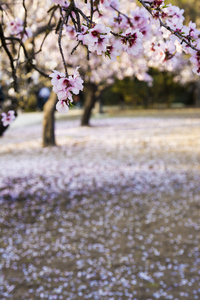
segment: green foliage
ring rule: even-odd
[[[147,97],[148,93],[148,87],[146,83],[144,82],[139,81],[136,79],[133,80],[128,77],[121,81],[117,80],[113,86],[112,88],[113,92],[118,93],[119,93],[120,97],[120,100],[125,102],[134,106],[143,106],[144,102]]]
[[[192,100],[192,95],[193,89],[191,88],[191,84],[185,84],[184,86],[174,81],[174,76],[171,74],[167,72],[160,72],[157,70],[153,69],[150,71],[150,75],[154,78],[153,86],[149,88],[149,94],[153,103],[164,103],[167,105],[166,106],[170,107],[172,103],[181,103],[185,105],[191,105],[192,103],[191,98]]]
[[[188,84],[183,86],[178,83],[174,81],[173,75],[167,72],[161,72],[155,69],[151,69],[150,74],[153,78],[153,86],[149,87],[147,83],[140,81],[136,79],[126,78],[123,80],[116,80],[113,86],[105,90],[103,94],[103,103],[109,105],[116,104],[114,105],[125,103],[133,107],[151,108],[156,107],[170,107],[174,105],[185,106],[192,105],[193,98],[192,94],[193,90],[192,86]]]
[[[35,111],[37,106],[37,99],[36,95],[32,93],[33,94],[29,94],[29,95],[26,100],[26,102],[25,100],[22,104],[22,107],[24,103],[24,111],[28,112]]]

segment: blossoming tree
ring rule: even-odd
[[[163,0],[136,1],[116,0],[43,0],[38,8],[34,1],[22,0],[17,4],[21,11],[22,18],[13,18],[12,3],[1,3],[1,22],[0,27],[1,51],[5,53],[10,65],[10,74],[13,80],[12,84],[16,93],[19,89],[19,78],[18,73],[21,65],[26,64],[32,70],[51,78],[53,89],[58,99],[56,106],[57,110],[66,114],[73,102],[73,95],[77,95],[84,89],[84,83],[101,83],[115,76],[123,78],[127,73],[135,76],[141,80],[145,80],[151,83],[151,77],[147,74],[149,66],[171,70],[179,67],[184,56],[189,59],[193,67],[193,72],[199,75],[200,71],[200,45],[199,41],[200,31],[196,28],[196,24],[190,21],[188,25],[184,25],[184,10],[170,4],[166,6]],[[36,37],[42,32],[44,36],[36,42]],[[33,8],[37,18],[28,11]],[[51,44],[46,43],[48,36],[51,36]],[[48,58],[41,62],[41,56]],[[57,36],[57,49],[54,43]],[[49,70],[49,66],[53,66],[53,71]],[[43,17],[39,14],[41,9],[43,13]],[[45,43],[48,45],[45,52]],[[5,120],[4,113],[1,118]],[[51,105],[50,113],[54,106]],[[39,45],[36,50],[35,44]],[[56,97],[52,97],[54,102]]]

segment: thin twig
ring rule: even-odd
[[[93,0],[90,0],[91,9],[90,12],[90,18],[91,22],[92,22],[94,11]]]
[[[65,69],[65,73],[66,77],[68,77],[68,73],[67,66],[64,55],[61,42],[62,36],[62,32],[64,24],[68,21],[68,18],[70,14],[72,9],[71,6],[69,6],[67,12],[66,10],[66,14],[61,23],[59,31],[58,43],[60,52],[62,59],[63,64]]]
[[[24,17],[23,32],[22,30],[20,39],[22,42],[25,32],[26,34],[27,19],[27,9],[25,5],[25,0],[23,0],[23,4],[22,5],[24,9],[25,14]],[[19,46],[17,58],[17,62],[16,69],[18,68],[20,55],[21,42],[20,41]]]
[[[77,7],[76,6],[75,11],[79,12],[82,16],[87,22],[87,24],[93,23],[81,10]]]
[[[24,44],[21,40],[21,39],[14,37],[7,37],[9,38],[5,38],[5,40],[9,40],[19,42],[21,44],[21,48],[23,49],[26,60],[26,62],[30,64],[34,70],[35,69],[37,71],[43,76],[47,78],[50,76],[48,75],[41,70],[35,65],[32,62],[32,57],[29,57],[26,49]],[[13,57],[12,60],[14,61]]]
[[[74,25],[75,30],[77,33],[78,29],[77,24],[78,26],[77,22],[73,16],[71,12],[70,15],[70,16]]]
[[[36,54],[42,51],[42,48],[45,41],[48,35],[50,34],[51,30],[55,25],[56,24],[51,25],[51,22],[53,18],[54,14],[58,7],[59,6],[55,6],[54,8],[53,6],[53,10],[49,19],[48,23],[46,27],[46,31],[45,36],[44,36],[42,41],[40,47],[39,51],[36,53],[34,54]],[[51,11],[50,9],[49,12]]]
[[[117,12],[119,13],[117,14],[120,14],[127,18],[129,20],[131,19],[125,14],[121,12],[112,5],[109,6]]]
[[[120,34],[115,33],[112,31],[110,31],[111,34],[117,37],[126,38],[128,37],[126,36],[124,36]]]
[[[15,91],[18,92],[18,81],[16,73],[16,67],[15,69],[13,58],[8,48],[6,43],[4,34],[3,29],[1,23],[0,25],[0,38],[2,43],[2,47],[3,47],[9,59],[11,68],[12,69],[12,73],[14,88]]]
[[[76,13],[77,24],[78,28],[78,32],[81,32],[81,25],[80,18],[79,14],[76,9],[74,9],[75,15]]]
[[[81,41],[79,41],[77,45],[72,49],[71,54],[71,55],[76,51],[78,47],[81,43]]]

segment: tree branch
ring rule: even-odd
[[[59,49],[62,59],[63,64],[65,69],[65,74],[67,78],[68,76],[68,72],[66,63],[62,47],[61,41],[62,37],[62,33],[63,27],[66,22],[68,22],[68,19],[70,14],[72,10],[73,5],[72,4],[74,3],[71,3],[68,8],[67,7],[66,13],[64,17],[61,22],[59,30],[59,34],[58,41]]]
[[[25,57],[27,61],[32,67],[34,69],[37,71],[43,76],[47,78],[50,76],[48,75],[37,67],[37,66],[32,63],[32,57],[29,57],[26,49],[24,44],[21,40],[21,39],[14,37],[7,37],[9,38],[5,38],[5,40],[9,40],[13,41],[14,40],[20,43],[20,48],[21,46],[24,52]],[[13,58],[12,59],[14,62]]]
[[[11,68],[12,69],[12,73],[14,88],[15,91],[18,92],[18,81],[16,73],[16,69],[14,65],[14,61],[12,55],[9,50],[8,48],[5,39],[6,41],[3,30],[1,23],[0,25],[0,38],[2,43],[2,47],[3,47],[9,59]]]
[[[165,28],[181,40],[181,43],[185,42],[184,43],[187,45],[192,49],[198,52],[200,52],[200,49],[198,49],[189,42],[186,37],[182,36],[182,35],[171,28],[162,21],[160,17],[159,18],[160,26]],[[153,18],[154,18],[154,16],[152,12],[152,9],[147,5],[145,1],[142,0],[138,0],[146,10],[150,13]]]

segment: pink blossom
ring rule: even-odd
[[[78,39],[82,41],[84,43],[83,44],[87,45],[89,50],[92,52],[96,52],[98,56],[99,55],[100,55],[104,52],[106,52],[107,45],[109,41],[108,33],[109,34],[111,30],[111,29],[102,24],[96,24],[91,28],[89,29],[85,26],[82,27],[82,32],[80,33],[78,33]]]
[[[159,61],[163,61],[165,58],[165,54],[163,49],[159,46],[155,46],[154,49],[154,55],[153,55],[155,60]]]
[[[179,8],[179,7],[171,5],[170,3],[166,8],[163,9],[164,13],[165,12],[168,22],[170,22],[172,24],[176,24],[178,22],[183,22],[185,18],[184,19],[183,13],[184,15],[184,10]]]
[[[120,51],[122,47],[122,44],[119,42],[115,42],[113,45],[109,46],[107,46],[107,52],[106,50],[105,55],[111,59],[111,61],[116,61],[116,57],[120,55]]]
[[[7,126],[11,124],[15,118],[15,112],[13,110],[9,110],[7,114],[3,112],[2,114],[1,112],[2,117],[1,122],[2,120],[3,126]]]
[[[59,80],[60,79],[64,77],[66,75],[63,73],[61,73],[55,70],[52,71],[55,73],[52,73],[48,76],[53,78],[52,79],[51,82],[53,86],[53,90],[56,94],[58,92],[58,88],[57,88]]]
[[[190,58],[190,60],[193,65],[193,72],[197,74],[198,75],[200,75],[200,51],[196,52],[195,50]]]
[[[133,21],[132,22],[132,23],[135,29],[136,28],[140,29],[147,26],[148,25],[149,15],[148,17],[148,12],[143,8],[136,7],[136,9],[135,10],[131,12]]]
[[[164,4],[164,1],[162,0],[151,0],[147,1],[152,4],[150,5],[153,7],[159,7]]]
[[[32,31],[30,27],[28,27],[24,28],[24,24],[22,20],[18,18],[13,19],[15,20],[10,21],[7,25],[9,31],[11,35],[15,35],[20,39],[21,37],[23,42],[25,41],[32,36]]]
[[[174,42],[174,44],[176,47],[176,52],[178,53],[182,53],[183,51],[183,47],[178,39]]]
[[[152,86],[153,84],[153,79],[149,74],[145,72],[146,73],[140,73],[136,74],[137,79],[141,81],[144,81],[148,83],[148,86]]]
[[[78,68],[77,66],[73,75],[69,77],[70,81],[72,85],[72,92],[77,95],[81,89],[82,91],[83,89],[83,80],[82,80],[78,71],[78,69],[81,67],[79,66]]]
[[[68,99],[72,102],[73,102],[71,91],[72,86],[69,79],[67,78],[61,78],[60,80],[59,78],[58,84],[59,85],[55,86],[54,93],[57,89],[57,93],[56,91],[59,100],[62,101]]]
[[[88,48],[91,52],[95,52],[97,55],[101,55],[102,53],[106,52],[108,40],[108,38],[104,37],[100,37],[99,36],[98,41],[93,44],[88,44]]]
[[[17,35],[21,33],[23,30],[23,21],[21,19],[17,18],[13,19],[15,20],[10,21],[7,25],[8,28],[10,33],[13,35]]]
[[[112,18],[109,19],[108,22],[109,20],[109,25],[112,26],[120,28],[125,28],[127,25],[127,18],[124,16],[120,14],[117,14],[114,10]]]
[[[196,28],[196,24],[192,22],[189,22],[189,34],[192,39],[198,39],[200,35],[200,31],[197,29]]]
[[[119,6],[118,3],[119,5],[118,0],[102,0],[100,1],[103,6],[106,7],[110,7],[110,5],[111,5],[116,8],[117,7]]]
[[[75,28],[70,25],[65,25],[64,28],[66,32],[70,39],[74,39],[75,37]]]
[[[200,31],[197,29],[196,28],[196,24],[191,22],[190,21],[189,26],[183,26],[184,37],[193,45],[196,46],[200,35]],[[185,48],[188,48],[188,45],[185,45]]]
[[[81,89],[82,91],[83,89],[83,81],[80,77],[80,75],[78,71],[79,67],[77,67],[73,75],[71,75],[67,78],[64,73],[61,73],[55,70],[54,70],[52,74],[48,75],[52,78],[51,82],[53,86],[53,91],[57,94],[59,102],[57,103],[56,107],[58,111],[63,112],[67,112],[68,110],[68,105],[73,102],[73,97],[72,99],[73,94],[78,95]]]
[[[137,55],[142,48],[142,37],[143,37],[142,33],[138,30],[133,30],[130,28],[126,30],[123,39],[122,37],[122,42],[124,46],[124,50],[128,52],[127,53],[134,55]]]
[[[58,111],[62,113],[67,113],[69,110],[68,101],[61,101],[59,100],[56,105],[57,112]]]

